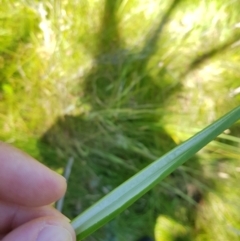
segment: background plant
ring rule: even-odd
[[[63,212],[72,218],[141,169],[235,106],[239,104],[239,30],[238,1],[223,2],[219,0],[211,1],[110,1],[105,0],[73,1],[2,1],[0,6],[1,18],[0,45],[0,76],[1,94],[0,110],[1,138],[23,149],[55,170],[61,173],[69,157],[74,156],[75,162]],[[100,230],[87,240],[133,240],[144,233],[152,235],[156,219],[161,225],[164,221],[180,227],[175,236],[188,235],[189,239],[200,240],[238,240],[239,226],[238,207],[239,138],[239,128],[237,124],[197,155],[186,165],[180,168],[112,222]],[[201,202],[195,206],[191,200]]]
[[[148,191],[179,167],[179,166],[183,164],[197,152],[218,136],[220,134],[240,119],[240,107],[233,110],[191,138],[169,152],[140,171],[128,180],[116,188],[107,195],[84,212],[76,217],[72,222],[72,226],[74,227],[78,239],[82,239],[88,236],[125,210]],[[195,198],[196,203],[200,201]],[[190,198],[188,199],[195,204]],[[162,232],[159,233],[162,237]]]

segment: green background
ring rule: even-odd
[[[63,213],[70,218],[74,217],[147,165],[240,103],[240,61],[240,22],[239,11],[240,1],[203,0],[199,1],[118,0],[50,1],[12,1],[0,0],[0,113],[1,139],[20,148],[57,172],[62,173],[69,158],[75,157],[64,205]],[[144,235],[155,236],[157,241],[200,240],[239,240],[240,227],[239,202],[239,175],[240,169],[239,156],[239,124],[237,124],[201,151],[185,165],[181,167],[115,219],[86,240],[91,241],[116,241],[135,240]]]

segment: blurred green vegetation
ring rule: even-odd
[[[0,138],[24,150],[51,168],[62,173],[68,159],[73,156],[75,160],[70,178],[63,211],[68,217],[72,218],[138,171],[238,104],[240,100],[240,46],[240,18],[238,12],[240,1],[205,0],[201,1],[180,0],[170,1],[150,0],[146,1],[134,0],[91,0],[79,1],[75,0],[11,1],[2,0],[0,6],[0,121],[1,129]],[[240,227],[239,192],[238,188],[240,167],[239,139],[240,131],[238,123],[197,155],[142,198],[126,211],[87,240],[92,241],[98,240],[117,241],[134,240],[143,235],[155,236],[157,240],[239,240]]]

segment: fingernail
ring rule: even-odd
[[[36,240],[37,241],[73,241],[72,237],[69,231],[66,229],[62,227],[50,225],[46,225],[40,232]]]

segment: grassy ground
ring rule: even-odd
[[[152,1],[100,0],[78,1],[8,1],[2,0],[0,7],[1,24],[0,37],[0,119],[1,130],[0,138],[19,147],[56,171],[62,173],[68,159],[73,156],[75,160],[70,179],[63,212],[72,218],[145,166],[235,106],[240,103],[239,44],[240,31],[238,9],[239,1],[230,1],[226,3],[219,0],[209,1]],[[157,241],[168,240],[239,240],[239,167],[239,123],[213,142],[185,165],[179,169],[117,218],[87,239],[88,241],[112,240],[119,241],[134,240],[143,235],[155,236]]]

